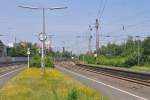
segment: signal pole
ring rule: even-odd
[[[96,26],[95,24],[96,32],[96,53],[98,53],[99,45],[99,35],[100,37],[99,32],[99,23],[97,18],[96,20]]]

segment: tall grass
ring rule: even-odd
[[[92,56],[84,56],[84,60],[83,58],[82,60],[83,57],[82,57],[79,59],[89,64],[95,64],[102,65],[106,65],[120,67],[127,67],[129,66],[125,64],[126,58],[120,57],[110,57],[100,56],[96,57]]]
[[[120,67],[128,67],[123,63],[125,62],[125,58],[118,57],[112,58],[114,57],[110,58],[102,56],[101,56],[97,58],[96,59],[96,64],[102,65],[106,65]]]
[[[137,57],[133,56],[132,54],[132,56],[124,57],[116,56],[118,57],[112,57],[100,56],[96,57],[92,56],[84,55],[84,59],[81,58],[83,58],[83,54],[80,58],[80,60],[84,61],[86,63],[91,64],[104,65],[108,66],[117,67],[129,68],[128,70],[136,71],[141,72],[143,71],[146,72],[144,71],[149,72],[150,70],[150,66],[149,62],[145,63],[144,65],[140,65],[140,66],[135,65],[136,62],[137,64]],[[142,59],[141,57],[140,62]]]
[[[73,79],[64,75],[64,74],[60,72],[55,69],[46,69],[46,73],[44,74],[41,73],[40,69],[36,68],[32,68],[28,70],[26,70],[21,73],[16,77],[6,84],[0,91],[0,96],[1,100],[106,100],[107,98],[100,93],[90,88],[85,86]]]

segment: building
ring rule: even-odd
[[[7,56],[7,48],[0,39],[0,57],[3,57]]]
[[[45,48],[47,52],[48,53],[52,52],[52,42],[50,41],[46,41],[45,44]]]

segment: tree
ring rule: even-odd
[[[18,43],[14,46],[16,47],[10,48],[10,49],[8,53],[9,56],[16,57],[26,57],[27,55],[27,48],[30,48],[31,54],[31,56],[38,54],[38,51],[37,44],[34,44],[25,42],[22,42]]]
[[[116,56],[121,55],[122,51],[121,45],[120,47],[119,45],[112,43],[108,43],[107,46],[103,46],[98,50],[98,54],[103,55],[108,57],[112,57]]]
[[[129,36],[127,42],[119,45],[117,44],[111,43],[109,42],[106,46],[102,46],[102,47],[98,49],[98,56],[100,59],[101,60],[97,61],[91,58],[93,57],[91,56],[92,57],[88,56],[84,57],[87,62],[90,63],[94,63],[96,62],[102,64],[101,62],[106,62],[103,64],[109,63],[109,65],[111,65],[120,66],[120,65],[125,67],[126,66],[130,67],[136,65],[138,65],[138,60],[140,60],[139,64],[142,65],[146,65],[144,64],[149,65],[150,63],[150,37],[145,38],[147,39],[142,40],[138,39],[139,40],[133,40],[133,37]],[[83,56],[79,57],[82,58],[82,57]],[[111,59],[116,59],[114,60]],[[121,59],[123,60],[120,60]]]
[[[148,56],[149,54],[150,56],[150,37],[149,37],[145,39],[142,44],[142,48],[144,49],[143,52],[143,54]]]

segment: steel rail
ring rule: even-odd
[[[5,66],[1,67],[0,68],[0,75],[2,75],[8,72],[22,67],[21,64],[5,64]],[[7,65],[7,66],[6,67],[6,65]]]
[[[100,74],[106,75],[108,76],[117,78],[132,82],[148,86],[150,86],[150,75],[149,73],[145,73],[137,72],[129,71],[113,68],[107,68],[95,66],[96,65],[81,64],[77,63],[79,64],[76,64],[76,67],[80,68],[80,69],[89,71],[94,72]]]

